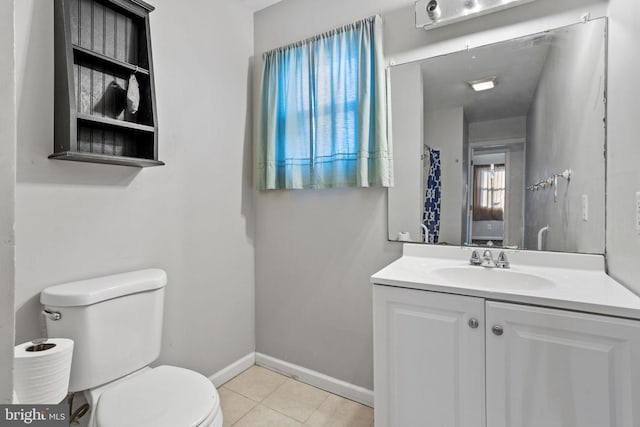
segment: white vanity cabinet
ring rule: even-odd
[[[495,302],[482,298],[387,286],[375,285],[373,293],[374,305],[374,350],[375,426],[381,427],[640,427],[640,321],[509,303]]]
[[[486,323],[487,426],[496,427],[530,426],[559,427],[640,427],[640,321],[554,309],[487,301],[486,306]]]
[[[485,425],[485,360],[484,299],[374,285],[373,301],[374,319],[374,387],[375,427],[411,427],[415,426],[444,427],[480,427]]]

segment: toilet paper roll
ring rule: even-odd
[[[73,341],[65,338],[52,338],[52,339],[23,343],[14,348],[14,384],[16,399],[22,404],[58,404],[67,396],[73,349]]]

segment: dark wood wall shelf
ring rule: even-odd
[[[144,167],[165,165],[158,158],[158,130],[153,68],[149,25],[149,14],[155,8],[141,0],[55,0],[54,14],[55,42],[55,130],[54,153],[48,157],[54,159]],[[140,103],[137,112],[127,108],[127,92],[132,74],[138,82]]]

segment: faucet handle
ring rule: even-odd
[[[481,264],[483,267],[492,268],[496,267],[496,264],[493,258],[493,255],[490,249],[485,249],[482,256]]]
[[[482,262],[478,253],[477,250],[473,250],[471,254],[471,256],[469,262],[472,265],[481,265]]]
[[[496,266],[500,268],[509,268],[510,264],[506,254],[504,251],[501,251],[496,262]]]

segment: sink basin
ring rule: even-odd
[[[477,267],[473,266],[438,268],[433,270],[434,275],[449,283],[464,286],[476,286],[486,288],[521,291],[545,289],[556,287],[554,282],[545,278],[531,274],[514,271],[506,269]]]

